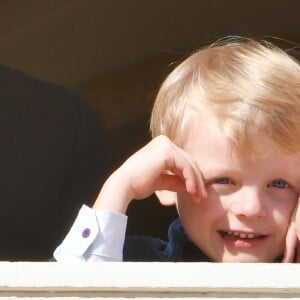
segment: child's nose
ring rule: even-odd
[[[235,215],[240,216],[249,217],[247,218],[254,217],[262,217],[266,215],[266,207],[265,209],[266,203],[265,204],[266,200],[265,197],[267,196],[254,187],[245,187],[241,189],[235,194],[235,198],[233,202],[232,200],[231,206],[231,210]]]

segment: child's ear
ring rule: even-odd
[[[175,192],[170,191],[166,190],[162,190],[160,191],[156,191],[155,193],[159,200],[161,204],[165,206],[169,206],[176,205],[177,199],[177,193]]]

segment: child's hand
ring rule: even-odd
[[[195,196],[194,198],[203,198],[206,194],[204,183],[199,169],[195,161],[185,152],[174,144],[165,136],[158,136],[124,162],[108,179],[104,185],[94,205],[94,208],[99,208],[117,212],[125,213],[128,205],[133,199],[142,199],[148,197],[156,191],[167,190],[177,192],[181,192],[185,191]]]
[[[286,245],[284,255],[282,261],[283,262],[294,262],[294,259],[296,259],[296,262],[300,263],[300,206],[299,204],[300,200],[300,196],[297,203],[295,207],[292,215],[290,224],[286,237]]]

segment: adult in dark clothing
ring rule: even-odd
[[[100,187],[110,168],[110,158],[104,129],[97,115],[81,97],[60,86],[38,80],[11,68],[1,65],[0,70],[0,137],[1,141],[0,154],[0,184],[1,198],[0,219],[1,237],[0,260],[45,260],[51,257],[54,248],[66,233],[82,203],[93,203]]]

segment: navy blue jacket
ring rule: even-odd
[[[128,236],[125,241],[123,253],[124,261],[166,261],[172,262],[187,261],[210,261],[208,257],[203,254],[190,240],[185,232],[179,219],[176,219],[170,226],[168,232],[168,242],[164,241],[160,239],[146,236]]]

